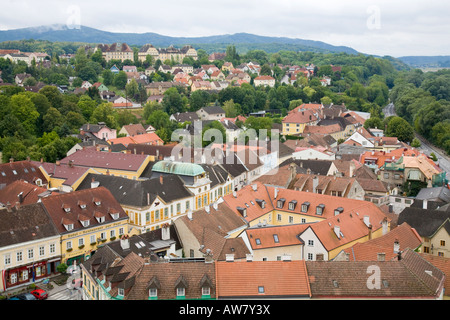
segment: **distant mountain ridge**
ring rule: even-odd
[[[73,42],[96,43],[104,43],[125,42],[130,45],[141,46],[145,44],[150,43],[155,46],[166,47],[171,45],[180,46],[188,44],[209,47],[212,45],[241,44],[263,45],[276,44],[284,45],[290,48],[302,51],[333,52],[343,52],[351,54],[358,54],[358,52],[352,48],[345,46],[335,46],[319,41],[307,40],[282,37],[274,37],[262,36],[246,33],[241,33],[200,37],[176,37],[166,36],[151,32],[143,33],[117,33],[104,31],[84,26],[77,28],[72,28],[68,26],[59,24],[43,26],[0,31],[0,42],[8,41],[33,39],[36,40],[46,40],[54,42]]]

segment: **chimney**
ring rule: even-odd
[[[15,205],[16,210],[20,209],[21,204],[20,203],[18,200]]]
[[[187,214],[189,220],[193,220],[192,212],[190,209]]]
[[[170,225],[167,223],[162,226],[161,235],[161,239],[164,240],[169,240],[170,238]]]
[[[368,240],[372,240],[372,226],[371,224],[368,228]]]
[[[209,215],[210,211],[210,206],[208,205],[206,207],[205,205],[205,210]]]
[[[9,201],[8,201],[6,205],[7,210],[8,212],[12,212],[12,208],[10,207],[12,207]]]
[[[160,179],[160,184],[163,185],[163,175],[160,175],[159,181]]]
[[[237,198],[237,192],[235,191],[233,191],[233,197],[236,198]]]
[[[69,164],[68,162],[69,166],[70,167],[72,168],[73,166],[73,160],[69,160]]]
[[[246,254],[246,261],[248,262],[252,262],[253,260],[253,255],[251,254]]]
[[[317,176],[316,175],[313,179],[313,193],[316,193],[317,185],[318,187],[319,180]]]
[[[234,262],[234,254],[226,254],[226,261],[229,262]]]
[[[385,261],[385,253],[377,253],[377,261]]]
[[[427,199],[423,199],[423,209],[428,209],[427,206],[427,202],[428,200]]]
[[[97,188],[100,184],[100,182],[94,180],[96,179],[92,178],[91,183],[91,188]]]
[[[213,203],[213,207],[217,212],[218,208],[218,203],[216,202]]]
[[[10,163],[13,163],[14,162],[14,158],[11,157],[9,160]]]
[[[274,199],[276,199],[278,195],[278,188],[276,187],[274,191]]]
[[[129,240],[127,235],[125,235],[121,237],[120,241],[120,245],[122,249],[123,250],[128,250],[130,247]]]
[[[18,194],[19,202],[20,204],[23,203],[23,192],[21,192]]]
[[[253,184],[252,187],[253,191],[257,191],[257,184]]]

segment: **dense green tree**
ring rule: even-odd
[[[43,128],[44,134],[45,134],[54,130],[58,131],[63,124],[64,122],[64,118],[62,115],[56,108],[50,107],[46,113],[43,117]]]
[[[125,89],[125,87],[127,83],[127,75],[124,71],[120,71],[119,73],[114,76],[113,84],[119,89]]]
[[[386,130],[386,135],[392,137],[397,137],[399,141],[405,142],[407,143],[412,141],[414,137],[414,130],[413,128],[407,121],[400,117],[393,117],[388,123]]]

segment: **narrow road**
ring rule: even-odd
[[[424,153],[428,155],[429,155],[433,152],[436,156],[438,160],[439,167],[443,170],[446,171],[446,175],[447,179],[450,179],[450,158],[446,155],[444,151],[440,149],[433,145],[424,138],[416,133],[415,134],[416,138],[420,140],[421,144],[421,147],[417,148],[420,150]]]

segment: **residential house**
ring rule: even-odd
[[[147,133],[139,134],[131,136],[121,137],[114,139],[109,139],[108,142],[112,145],[117,144],[121,144],[125,146],[125,147],[129,145],[130,144],[137,144],[158,145],[162,145],[165,143],[164,142],[157,134],[153,132],[154,133]]]
[[[299,109],[295,112],[290,112],[282,121],[282,135],[298,135],[303,133],[303,131],[307,125],[316,125],[319,120],[317,113],[309,109]]]
[[[47,187],[48,183],[48,180],[44,174],[40,171],[38,166],[33,162],[27,160],[23,161],[15,161],[11,158],[9,163],[0,164],[0,190],[4,188],[8,185],[18,180],[24,181],[36,186],[43,187]]]
[[[21,74],[17,74],[16,73],[15,80],[16,85],[23,87],[24,85],[24,81],[32,76],[30,75],[32,74],[23,73],[19,73]]]
[[[234,69],[234,67],[232,63],[230,62],[224,62],[224,64],[222,66],[221,70],[224,71],[229,72]]]
[[[25,182],[22,180],[17,180],[4,188],[0,190],[0,208],[5,207],[9,205],[13,206],[17,204],[20,206],[29,204],[36,203],[43,197],[51,194],[51,191],[47,191],[47,188],[39,187],[30,183]]]
[[[251,257],[253,261],[295,261],[304,260],[302,254],[304,244],[301,239],[297,236],[305,230],[310,224],[295,224],[276,226],[269,225],[261,223],[244,231],[241,236],[249,249]]]
[[[177,112],[178,113],[173,114],[170,116],[170,120],[175,121],[179,123],[183,123],[187,121],[191,122],[192,123],[196,120],[200,120],[198,114],[195,112],[185,112],[181,113]]]
[[[224,60],[226,56],[226,53],[224,52],[215,52],[211,54],[210,54],[208,58],[209,61],[212,62],[216,60]]]
[[[170,159],[172,155],[172,151],[174,150],[175,146],[171,145],[157,145],[135,144],[131,143],[127,145],[126,150],[131,153],[138,154],[143,154],[148,155],[151,157],[150,161],[155,162],[159,160],[166,160]]]
[[[302,147],[297,147],[293,153],[292,154],[293,159],[308,160],[314,159],[317,160],[335,160],[335,155],[332,151],[320,146],[317,146],[313,147],[306,148]]]
[[[93,85],[88,81],[83,81],[81,87],[81,88],[86,90],[92,87]]]
[[[35,166],[39,168],[40,172],[44,175],[48,182],[48,189],[56,189],[63,192],[71,192],[77,189],[79,184],[87,174],[92,172],[96,172],[96,170],[92,168],[86,167],[82,167],[73,165],[73,162],[62,164],[59,160],[54,163],[32,161]]]
[[[207,91],[211,90],[211,82],[207,81],[201,81],[195,80],[197,81],[193,81],[191,87],[191,92],[194,92],[198,90],[202,90]]]
[[[419,249],[423,242],[422,238],[419,235],[416,230],[405,222],[393,229],[383,236],[368,241],[363,243],[357,243],[351,247],[345,249],[335,257],[334,261],[389,261],[395,259],[399,253],[408,249],[416,251]]]
[[[84,124],[80,129],[80,135],[83,136],[87,134],[90,134],[100,139],[108,140],[109,139],[115,139],[116,137],[116,129],[112,129],[107,126],[104,122],[100,122],[96,124]]]
[[[123,66],[122,69],[122,71],[129,73],[137,73],[137,67],[135,66]]]
[[[113,74],[117,74],[121,71],[120,70],[116,65],[113,65],[110,69],[110,70]]]
[[[399,214],[398,221],[399,225],[405,222],[415,229],[422,238],[423,240],[423,244],[420,251],[424,253],[440,256],[449,257],[450,255],[450,212],[447,207],[440,208],[436,210],[412,207],[407,207]]]
[[[143,125],[139,123],[138,124],[134,124],[124,125],[121,129],[118,134],[120,135],[124,134],[127,136],[131,136],[143,134],[147,133]]]
[[[224,116],[225,118],[225,111],[219,106],[209,106],[207,107],[203,107],[201,108],[196,112],[200,120],[218,120],[220,121]]]
[[[288,188],[299,191],[310,192],[334,196],[360,200],[365,200],[365,191],[356,178],[350,177],[343,177],[329,176],[301,174],[296,175],[290,184]]]
[[[356,128],[355,124],[351,123],[348,119],[340,116],[334,116],[330,117],[324,116],[326,117],[316,123],[319,126],[326,126],[338,124],[340,125],[341,129],[340,131],[331,133],[330,135],[336,140],[342,139],[344,140],[355,132]],[[321,111],[324,112],[325,108]]]
[[[249,252],[245,244],[242,239],[237,237],[246,227],[246,222],[225,204],[221,201],[217,201],[212,204],[194,212],[190,212],[186,215],[174,221],[174,225],[186,256],[192,258],[203,258],[216,261],[221,261],[226,260],[227,255],[234,254],[237,259],[244,259]]]
[[[53,195],[42,199],[41,202],[60,235],[61,253],[61,261],[69,265],[74,261],[81,262],[89,258],[98,247],[106,242],[115,240],[118,236],[128,233],[128,217],[112,194],[104,186],[93,189],[76,191],[59,195]]]
[[[408,249],[397,259],[389,261],[359,261],[355,262],[341,261],[306,261],[312,299],[347,299],[351,300],[360,299],[409,299],[442,300],[445,277],[444,273],[421,257],[418,253]]]
[[[104,83],[97,82],[93,84],[94,85],[92,86],[97,88],[99,92],[107,92],[109,91],[108,87],[103,84]]]
[[[61,160],[60,163],[64,165],[71,164],[78,167],[90,168],[94,169],[98,173],[115,175],[129,178],[130,179],[138,179],[142,173],[146,168],[150,160],[149,156],[136,154],[128,154],[112,152],[104,152],[95,150],[85,149],[83,150],[79,150],[71,155]]]
[[[311,295],[308,276],[308,271],[304,261],[252,261],[224,261],[216,262],[217,276],[217,295],[218,299],[242,299],[249,300],[256,299],[260,301],[262,299],[281,299],[285,300],[294,299],[310,299]]]
[[[215,299],[217,295],[216,272],[215,263],[210,263],[206,261],[202,261],[185,259],[174,259],[166,263],[146,263],[142,268],[133,286],[127,296],[127,300],[180,300],[178,299],[208,300]]]
[[[265,86],[274,87],[275,85],[275,78],[272,78],[274,77],[263,75],[265,76],[259,76],[254,79],[254,85],[257,86]]]
[[[32,203],[34,204],[9,206],[5,208],[0,208],[0,218],[2,222],[0,225],[0,268],[2,275],[0,279],[0,292],[14,287],[36,281],[57,273],[57,267],[61,261],[60,236],[59,232],[51,221],[42,203]]]
[[[146,91],[149,96],[160,95],[164,95],[165,91],[168,89],[173,87],[175,85],[171,82],[153,82],[145,86]]]

